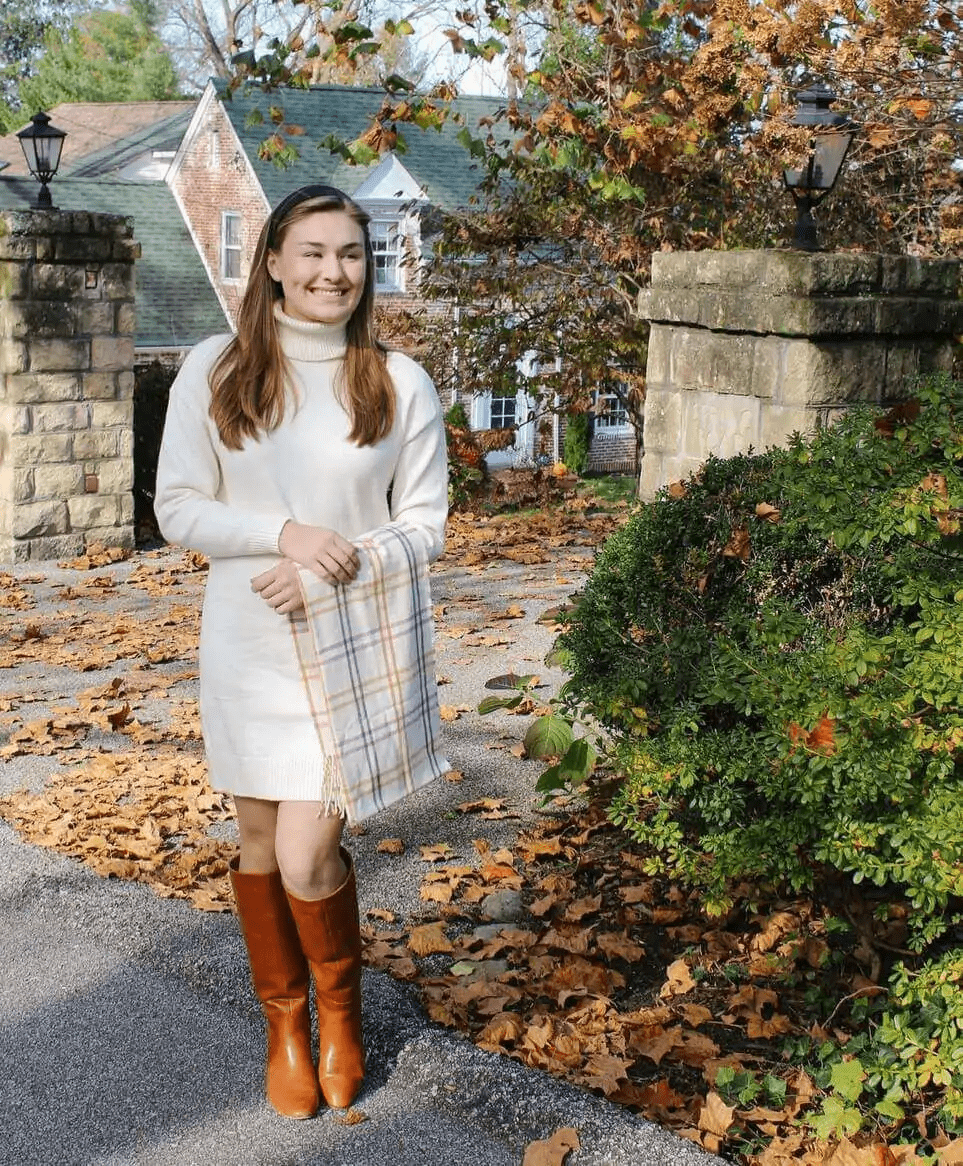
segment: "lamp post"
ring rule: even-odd
[[[17,136],[20,142],[28,168],[41,185],[36,205],[45,208],[52,208],[52,200],[48,185],[59,168],[63,143],[67,134],[52,125],[46,113],[40,111],[34,115],[29,126],[18,132]]]
[[[846,115],[830,110],[835,95],[824,83],[816,82],[800,94],[797,111],[792,122],[794,126],[808,127],[811,131],[805,164],[801,169],[784,169],[784,180],[796,203],[797,213],[793,245],[797,250],[814,251],[819,249],[816,226],[811,212],[833,189],[841,171],[854,135],[855,128]]]

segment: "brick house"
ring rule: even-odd
[[[364,133],[385,98],[384,89],[323,86],[270,92],[242,91],[227,98],[224,84],[211,81],[199,101],[165,180],[177,201],[225,312],[234,319],[248,275],[247,264],[268,210],[296,187],[323,181],[344,190],[370,213],[379,295],[383,304],[418,303],[416,265],[423,252],[421,226],[428,208],[444,211],[466,205],[478,182],[473,163],[457,137],[460,127],[448,123],[438,134],[411,127],[406,133],[407,150],[389,153],[370,165],[350,165],[322,144],[332,135],[348,141]],[[281,113],[285,124],[301,131],[287,139],[298,148],[299,157],[282,169],[260,156],[260,148]],[[469,127],[498,109],[500,102],[489,98],[461,98],[456,105]]]
[[[454,105],[460,121],[448,120],[440,131],[403,128],[406,150],[386,154],[370,165],[350,165],[323,144],[330,137],[349,141],[365,132],[386,96],[382,89],[330,85],[265,92],[255,89],[228,95],[224,83],[210,82],[199,101],[165,179],[177,201],[225,314],[235,320],[259,231],[271,207],[293,189],[312,182],[325,182],[345,190],[370,213],[380,305],[387,308],[425,306],[418,296],[417,266],[431,244],[422,231],[428,211],[451,211],[468,204],[480,179],[476,165],[457,137],[463,125],[476,132],[480,119],[493,116],[504,104],[500,98],[460,97]],[[484,430],[518,427],[514,442],[487,455],[491,467],[530,462],[539,456],[558,460],[565,423],[552,423],[545,434],[530,417],[533,405],[523,391],[513,398],[481,394],[466,402],[473,428]],[[589,469],[631,471],[635,435],[618,403],[602,401],[598,406]],[[261,156],[261,146],[277,120],[301,131],[287,139],[297,147],[298,158],[282,169]]]
[[[54,126],[68,133],[57,179],[69,177],[97,177],[108,173],[117,179],[143,180],[162,179],[196,104],[191,101],[150,101],[95,103],[89,102],[61,103],[46,111]],[[0,169],[6,177],[30,177],[18,138],[12,133],[0,138]]]

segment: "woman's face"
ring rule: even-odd
[[[281,284],[283,292],[283,312],[299,320],[329,324],[346,323],[360,301],[364,287],[366,268],[363,230],[346,211],[328,210],[306,215],[287,228],[278,251],[268,251],[267,268],[270,276]]]

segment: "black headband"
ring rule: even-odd
[[[328,198],[337,199],[345,203],[350,201],[347,195],[339,189],[329,185],[321,184],[310,184],[302,187],[288,194],[272,211],[269,220],[267,240],[268,247],[273,246],[278,228],[293,208],[303,202],[317,198]]]

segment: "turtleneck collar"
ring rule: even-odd
[[[312,362],[317,362],[341,358],[346,352],[346,324],[333,325],[299,320],[284,314],[279,301],[273,306],[282,350],[289,359]]]

